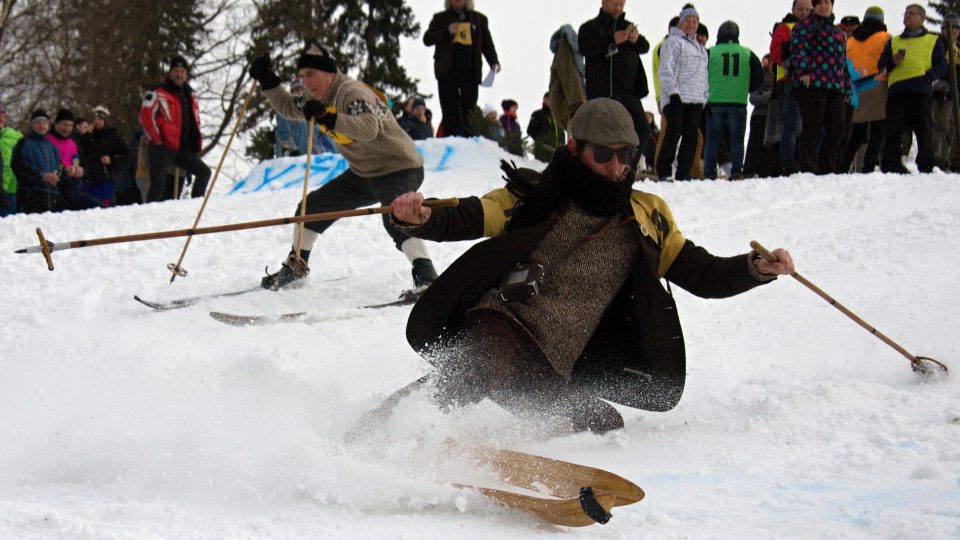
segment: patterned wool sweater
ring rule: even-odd
[[[413,141],[401,128],[392,113],[370,88],[364,84],[338,72],[322,101],[337,114],[334,128],[328,132],[338,145],[352,172],[358,176],[368,178],[381,176],[404,170],[423,167],[423,159],[417,151]],[[291,119],[305,119],[299,102],[281,86],[262,91],[278,114]]]

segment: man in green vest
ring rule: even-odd
[[[6,126],[7,120],[7,112],[4,105],[0,103],[0,167],[2,167],[2,180],[0,188],[0,217],[14,214],[16,210],[16,202],[17,180],[11,167],[13,149],[23,136],[20,132],[12,127]]]
[[[880,169],[886,173],[909,174],[901,161],[902,134],[912,131],[918,140],[917,166],[920,172],[930,172],[933,167],[933,147],[931,134],[932,82],[942,77],[947,68],[944,49],[937,36],[928,32],[924,27],[926,15],[924,8],[917,4],[909,4],[904,13],[904,32],[892,38],[886,45],[878,64],[879,69],[889,72],[886,114],[885,139]]]
[[[734,21],[726,21],[720,26],[717,36],[717,44],[709,50],[708,69],[709,94],[707,112],[707,128],[704,159],[704,173],[706,178],[716,179],[717,152],[725,129],[729,133],[731,156],[731,179],[742,179],[746,125],[746,108],[750,92],[759,88],[763,81],[764,73],[761,62],[751,50],[739,44],[739,27]]]

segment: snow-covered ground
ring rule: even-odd
[[[251,286],[266,265],[275,268],[287,253],[292,231],[283,227],[195,237],[183,264],[191,273],[170,286],[166,264],[178,259],[183,238],[54,252],[55,272],[47,272],[39,255],[14,255],[13,250],[36,243],[36,226],[53,242],[190,227],[200,203],[195,200],[107,210],[0,218],[0,264],[4,270],[0,331],[0,538],[520,538],[553,536],[603,538],[957,538],[960,534],[960,388],[955,377],[927,384],[912,373],[906,360],[789,277],[734,299],[707,302],[675,289],[688,349],[688,384],[677,408],[663,414],[624,409],[626,429],[604,436],[584,434],[545,438],[489,402],[444,415],[418,393],[402,403],[388,429],[359,444],[344,444],[341,437],[357,417],[395,389],[426,372],[427,366],[404,342],[407,308],[357,311],[356,305],[389,300],[410,284],[409,267],[372,216],[339,222],[319,239],[312,260],[312,275],[302,289],[225,298],[181,310],[155,313],[132,300],[134,294],[159,300]],[[792,250],[799,271],[915,354],[931,355],[960,370],[960,279],[960,176],[940,174],[904,177],[873,175],[636,185],[666,197],[685,235],[719,255],[745,252],[751,239]],[[456,479],[497,486],[496,479],[444,451],[446,439],[515,448],[613,470],[644,487],[647,499],[616,510],[610,524],[582,529],[555,528],[445,483]],[[422,191],[437,197],[479,194],[500,185],[499,152],[491,143],[461,142],[447,169],[429,172]],[[200,225],[267,219],[293,212],[299,189],[212,198]],[[245,328],[228,327],[208,317],[209,310],[256,314],[309,311],[305,322]],[[439,267],[445,268],[467,244],[429,244]]]

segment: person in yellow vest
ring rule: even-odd
[[[861,146],[866,143],[862,169],[854,169],[853,172],[873,172],[878,164],[880,151],[883,141],[884,124],[886,116],[887,86],[887,74],[879,72],[878,64],[884,48],[890,36],[884,23],[884,12],[879,6],[868,7],[864,15],[862,24],[856,28],[846,42],[846,51],[860,77],[854,83],[858,97],[859,103],[852,117],[853,129],[837,169],[841,173],[851,172],[855,157]]]
[[[888,71],[888,97],[886,109],[885,139],[880,170],[887,173],[910,173],[901,162],[902,135],[912,130],[918,140],[917,166],[920,172],[930,172],[933,167],[933,148],[931,132],[931,107],[933,93],[932,82],[942,77],[947,68],[944,49],[937,36],[928,32],[924,27],[926,15],[925,9],[918,4],[909,4],[904,13],[904,32],[890,40],[885,47],[878,64],[879,69]]]
[[[956,127],[952,94],[949,77],[949,54],[947,54],[948,69],[942,78],[933,82],[932,119],[932,135],[934,158],[935,165],[945,172],[954,168],[959,145],[955,143],[955,133]],[[946,39],[947,21],[951,25],[954,48],[954,61],[952,67],[960,76],[960,46],[957,41],[960,37],[960,16],[954,13],[949,13],[944,19],[940,39],[945,51],[949,51],[949,45]]]
[[[639,141],[628,109],[614,99],[596,98],[579,107],[571,122],[571,137],[543,172],[503,165],[508,185],[479,197],[461,198],[458,208],[427,208],[422,193],[407,193],[394,200],[392,218],[407,234],[439,242],[487,237],[456,260],[415,305],[407,324],[407,340],[416,351],[426,354],[436,370],[394,394],[379,411],[388,414],[390,404],[420,386],[433,387],[438,405],[455,408],[488,398],[511,411],[554,427],[604,432],[624,427],[622,416],[606,400],[639,409],[661,411],[672,409],[680,399],[685,379],[685,356],[680,322],[666,280],[705,299],[735,296],[793,271],[789,252],[778,249],[779,263],[770,263],[751,252],[729,257],[715,256],[683,237],[665,201],[653,194],[632,190]],[[366,418],[385,419],[383,414]]]

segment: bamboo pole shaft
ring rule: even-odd
[[[904,356],[914,364],[919,364],[920,360],[915,356],[847,308],[814,284],[798,273],[795,272],[789,275],[811,290],[856,323],[869,332]],[[777,262],[777,257],[756,241],[751,241],[750,246],[768,261],[773,262]]]
[[[302,195],[300,211],[300,216],[306,215],[306,209],[312,153],[313,149],[315,124],[315,119],[311,118],[309,122],[309,129],[304,178],[302,190]],[[305,224],[304,222],[300,222],[297,228],[295,252],[296,258],[300,259],[301,249]]]
[[[50,252],[71,249],[113,244],[180,237],[189,237],[193,236],[293,224],[333,220],[365,215],[393,213],[393,206],[378,207],[330,212],[300,216],[278,218],[256,221],[199,228],[184,229],[83,240],[55,243],[44,240],[45,244],[23,248],[14,252],[19,254],[34,253],[42,253],[45,248]],[[423,206],[434,208],[458,206],[459,202],[457,198],[428,200],[424,201]]]
[[[239,113],[235,124],[220,158],[214,174],[205,194],[203,201],[193,223],[192,228],[196,228],[199,222],[215,186],[224,162],[251,100],[256,88],[257,81],[255,79],[251,84],[250,88]],[[186,275],[181,266],[193,236],[188,236],[177,261],[170,269],[172,273],[170,284],[180,275]]]

